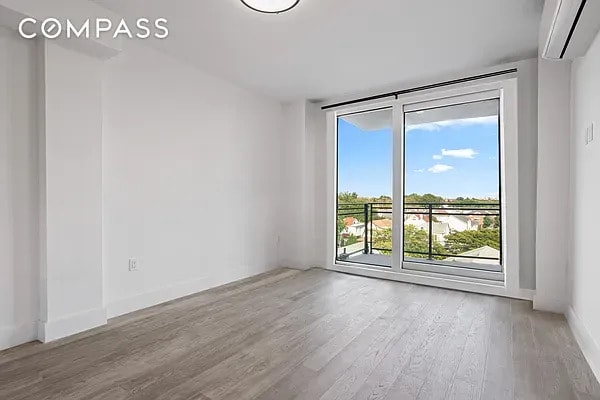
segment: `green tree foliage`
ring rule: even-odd
[[[492,206],[497,206],[500,202],[496,199],[485,199],[457,197],[457,198],[446,201],[447,204],[452,205],[455,203],[463,203],[470,204],[465,208],[477,208],[481,207],[482,208]]]
[[[341,219],[349,217],[357,218],[356,219],[361,222],[365,221],[363,205],[368,203],[373,202],[373,199],[366,197],[360,197],[357,193],[343,192],[338,194],[338,215],[341,214]]]
[[[390,196],[382,195],[380,197],[376,199],[378,203],[390,203],[392,202],[392,198]]]
[[[415,193],[405,196],[405,203],[411,203],[428,204],[430,203],[435,204],[444,203],[447,201],[443,197],[437,196],[429,193],[421,195]]]
[[[428,259],[428,254],[416,254],[410,252],[424,253],[428,253],[429,246],[428,233],[424,230],[419,229],[411,225],[406,225],[404,231],[404,243],[406,255],[407,257]],[[381,230],[373,233],[373,248],[385,249],[387,250],[380,250],[382,254],[391,254],[392,244],[392,230]],[[432,253],[443,254],[445,251],[444,246],[434,240],[432,247]],[[442,259],[445,257],[434,256],[433,259]]]
[[[337,233],[336,235],[338,244],[341,244],[341,233],[344,229],[345,228],[345,224],[343,220],[343,217],[338,215],[336,221],[336,227]]]
[[[338,216],[340,213],[342,218],[351,217],[355,218],[360,222],[365,222],[364,209],[364,204],[375,203],[384,204],[391,203],[392,201],[391,197],[383,195],[376,198],[374,197],[364,197],[360,196],[355,192],[342,192],[338,194]],[[391,213],[389,216],[385,215],[379,215],[374,210],[373,215],[373,220],[388,218],[391,218]],[[369,219],[371,213],[369,208]]]
[[[368,199],[363,197],[359,197],[357,193],[355,192],[349,193],[351,192],[342,192],[338,194],[338,201],[341,205],[342,204],[346,203],[353,204],[360,202],[360,199]]]
[[[390,255],[392,247],[392,230],[382,230],[373,232],[373,248],[384,249],[386,250],[378,250],[383,254]]]
[[[344,239],[343,247],[344,246],[349,246],[358,243],[358,238],[354,235],[349,235],[348,237]]]
[[[483,220],[483,228],[499,228],[499,218],[495,216],[485,216]]]
[[[404,249],[406,257],[417,258],[421,258],[428,259],[428,254],[417,254],[420,253],[428,253],[429,249],[429,237],[428,232],[411,225],[405,225],[404,230]],[[445,251],[444,247],[434,239],[432,245],[432,254],[443,254]],[[435,256],[432,259],[442,259],[445,257]]]
[[[500,250],[500,233],[499,229],[480,229],[480,230],[457,232],[453,232],[446,236],[445,248],[447,253],[452,254],[459,254],[485,246],[491,247],[497,250]]]

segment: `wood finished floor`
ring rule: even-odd
[[[108,399],[194,399],[198,400],[245,399],[283,400],[288,399],[395,399],[600,399],[600,388],[574,340],[563,317],[532,311],[531,303],[353,276],[318,270],[304,272],[282,269],[112,320],[107,326],[49,345],[29,344],[0,353],[0,399]]]

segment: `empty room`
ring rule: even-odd
[[[595,254],[600,222],[600,0],[0,0],[0,400],[425,400],[448,399],[517,400],[600,400],[600,270]]]

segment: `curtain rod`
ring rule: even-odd
[[[502,70],[463,78],[440,82],[433,84],[425,85],[397,91],[380,94],[337,103],[320,107],[323,110],[370,101],[390,97],[397,97],[401,95],[437,88],[473,81],[484,79],[492,77],[510,74],[517,72],[517,68],[512,68],[510,69]]]

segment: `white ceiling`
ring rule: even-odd
[[[161,50],[188,61],[208,72],[280,100],[328,98],[409,81],[414,81],[536,56],[538,32],[543,0],[302,0],[297,8],[282,15],[265,15],[251,11],[237,0],[94,0],[100,4],[128,17],[168,17],[171,34],[168,39],[151,43]]]

